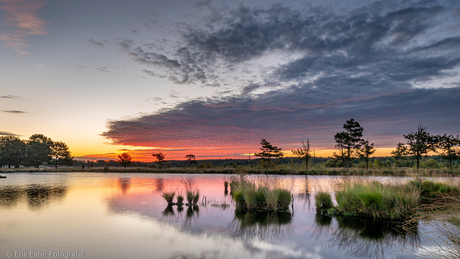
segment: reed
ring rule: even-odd
[[[167,201],[168,205],[172,205],[173,203],[173,199],[175,195],[175,192],[166,192],[162,194],[162,197]]]
[[[232,189],[232,194],[237,206],[237,209],[248,210],[265,210],[269,211],[278,210],[287,210],[291,202],[291,193],[287,190],[279,188],[274,188],[275,184],[270,181],[262,181],[258,184],[248,180],[243,177],[233,177],[230,185]],[[271,181],[277,181],[275,179]]]
[[[334,207],[332,201],[330,194],[325,192],[320,192],[315,195],[315,199],[316,209],[318,213],[320,213],[327,212],[327,210]]]

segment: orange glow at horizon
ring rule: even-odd
[[[185,156],[189,154],[194,154],[197,160],[226,159],[249,159],[249,154],[251,154],[251,159],[256,159],[253,153],[258,152],[258,147],[220,147],[208,148],[210,147],[202,148],[181,148],[177,149],[171,148],[154,148],[150,149],[143,147],[134,147],[131,149],[116,149],[112,152],[108,153],[92,154],[88,154],[83,156],[79,156],[77,160],[118,160],[118,155],[124,153],[130,154],[133,159],[132,161],[147,162],[154,162],[155,160],[151,154],[161,152],[166,156],[166,160],[186,160]],[[334,152],[337,152],[337,149],[319,149],[314,151],[315,157],[332,157]],[[394,148],[376,148],[376,152],[371,157],[381,157],[390,156]],[[287,148],[284,152],[284,157],[294,157],[291,152]]]

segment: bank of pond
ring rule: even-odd
[[[354,178],[343,178],[342,182],[338,185],[334,193],[336,204],[334,204],[330,193],[324,192],[320,192],[316,193],[315,198],[316,209],[317,213],[332,216],[336,215],[356,217],[367,217],[383,219],[388,219],[405,220],[411,218],[418,213],[423,213],[424,208],[434,207],[432,206],[444,207],[447,205],[457,206],[459,201],[455,198],[460,194],[458,187],[447,183],[438,182],[417,177],[406,183],[383,183],[376,181],[364,181]],[[459,215],[453,215],[455,218]]]

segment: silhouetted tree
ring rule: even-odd
[[[395,150],[391,152],[391,156],[394,158],[395,162],[396,168],[398,167],[398,163],[401,158],[402,160],[407,153],[407,148],[403,143],[399,142],[396,146],[396,150]]]
[[[443,135],[439,135],[435,136],[435,145],[437,153],[444,159],[449,161],[450,166],[450,170],[454,169],[453,168],[452,163],[453,160],[456,160],[460,158],[460,139],[458,135],[456,137],[452,135],[447,135],[446,133]]]
[[[362,140],[361,143],[361,148],[358,149],[358,156],[366,162],[366,170],[368,170],[369,165],[369,161],[370,157],[376,150],[374,147],[374,143],[371,143],[367,140]]]
[[[253,154],[256,156],[260,157],[262,161],[266,162],[266,170],[268,170],[268,168],[271,158],[279,158],[283,157],[282,148],[279,148],[276,146],[271,145],[270,142],[266,141],[265,139],[261,139],[261,143],[259,143],[263,146],[259,149],[263,152]]]
[[[197,163],[196,158],[194,154],[189,154],[185,156],[186,160],[188,161],[190,166],[192,166],[193,163]]]
[[[363,129],[359,123],[352,118],[343,125],[344,131],[337,133],[334,137],[336,144],[335,146],[340,149],[340,154],[338,155],[334,152],[334,156],[341,159],[344,163],[344,167],[348,169],[350,167],[350,163],[352,158],[357,151],[361,147],[362,139],[363,133],[362,135]]]
[[[406,135],[402,135],[407,139],[408,150],[407,148],[407,154],[413,156],[416,160],[416,164],[418,170],[420,166],[420,159],[422,155],[426,154],[430,151],[435,151],[434,138],[426,131],[426,127],[424,127],[420,123],[416,132],[412,132]]]
[[[153,153],[152,156],[155,157],[155,162],[158,163],[159,167],[160,171],[161,170],[161,166],[162,164],[165,160],[165,155],[161,152],[157,153]]]
[[[63,165],[72,165],[73,163],[73,159],[69,150],[68,146],[63,142],[54,142],[51,146],[51,156],[52,156],[55,167],[57,169],[58,164]]]
[[[302,140],[302,146],[296,150],[292,150],[293,155],[298,157],[302,160],[305,160],[306,166],[306,171],[308,171],[308,165],[310,160],[312,156],[310,146],[309,140],[307,137],[307,140],[306,145],[303,139]]]
[[[51,148],[53,141],[49,138],[41,134],[33,134],[29,139],[27,143],[27,149],[26,153],[27,159],[27,164],[38,168],[42,163],[48,163],[51,159]]]
[[[123,153],[119,155],[118,156],[118,161],[120,164],[120,165],[124,166],[125,170],[126,168],[130,163],[131,165],[132,160],[132,157],[127,153]]]
[[[0,165],[7,165],[9,169],[12,166],[18,168],[23,161],[25,160],[26,156],[26,143],[18,138],[14,136],[5,136],[0,138]]]

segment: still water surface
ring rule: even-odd
[[[23,251],[30,258],[30,251],[41,253],[44,258],[68,257],[73,258],[271,258],[415,258],[424,242],[423,234],[425,230],[420,223],[414,231],[406,232],[393,223],[367,220],[322,217],[315,214],[314,194],[319,190],[332,191],[331,184],[338,178],[325,176],[286,176],[268,177],[276,180],[276,185],[292,190],[295,200],[290,213],[235,213],[235,205],[230,196],[224,190],[224,181],[229,181],[230,175],[224,175],[80,173],[10,173],[7,179],[0,179],[0,258],[25,258]],[[169,207],[161,196],[163,192],[177,191],[184,196],[186,182],[200,190],[199,207],[194,209]],[[266,177],[248,176],[259,181],[265,181]],[[383,181],[395,179],[379,178]]]

